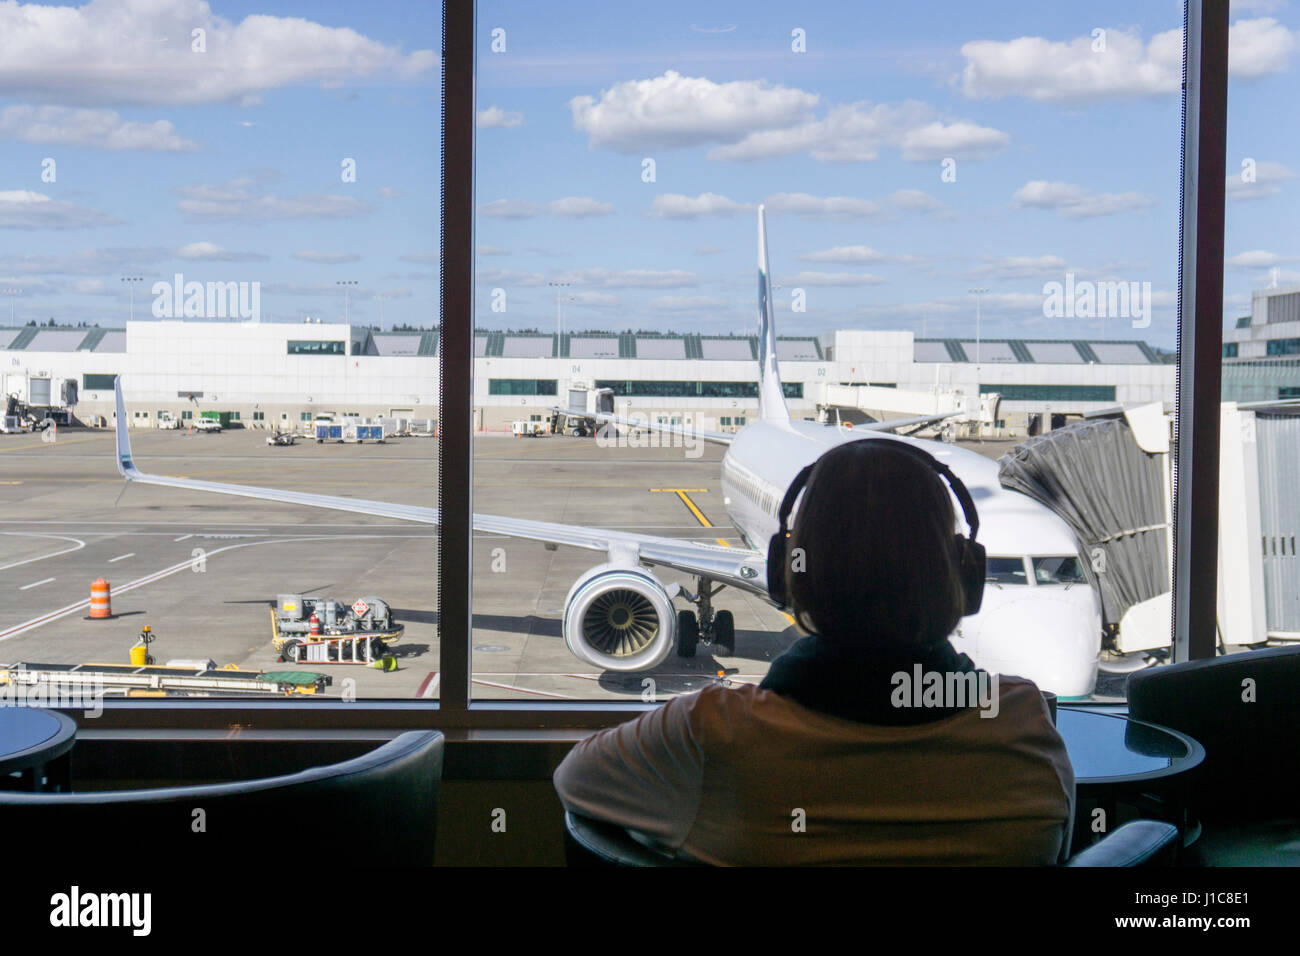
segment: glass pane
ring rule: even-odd
[[[1249,25],[1265,43],[1286,42],[1275,56],[1249,61],[1244,57],[1232,61],[1228,104],[1222,400],[1219,585],[1220,653],[1237,653],[1253,648],[1291,644],[1300,639],[1300,514],[1294,492],[1300,455],[1300,276],[1292,222],[1300,204],[1295,177],[1300,167],[1300,143],[1292,129],[1269,123],[1273,104],[1294,96],[1298,88],[1292,51],[1300,19],[1294,9],[1284,9],[1251,17]]]
[[[437,696],[435,541],[430,528],[381,509],[351,510],[360,499],[429,510],[436,505],[438,265],[441,13],[436,5],[393,0],[326,11],[274,0],[248,13],[240,5],[94,4],[62,7],[57,18],[30,16],[6,56],[31,63],[0,90],[7,185],[0,192],[0,226],[12,239],[0,265],[9,328],[0,331],[3,360],[6,515],[0,557],[6,594],[2,656],[44,685],[104,690],[111,671],[116,692],[384,697]],[[121,480],[115,460],[140,473],[332,497],[334,507]],[[115,382],[122,386],[130,451],[115,452]]]
[[[1181,22],[1177,8],[1141,14],[1105,3],[1084,15],[1023,5],[973,9],[919,4],[873,19],[846,3],[800,9],[750,3],[701,24],[697,7],[674,3],[610,14],[594,2],[546,7],[482,3],[477,72],[476,209],[475,512],[494,518],[476,534],[472,671],[476,697],[529,699],[646,698],[695,690],[712,680],[756,683],[801,634],[765,597],[763,562],[782,496],[797,470],[830,447],[882,422],[942,458],[973,491],[995,586],[950,639],[985,668],[1028,676],[1063,697],[1122,698],[1124,672],[1169,645],[1152,621],[1170,587],[1164,466],[1139,446],[1124,410],[1174,401]],[[764,405],[802,437],[786,446],[760,408],[756,217],[765,207],[778,379]],[[1154,612],[1116,638],[1125,611],[1148,600]],[[1069,474],[1068,501],[1044,491],[1053,470]],[[1122,446],[1130,479],[1117,475],[1112,446]],[[1116,504],[1112,514],[1085,506],[1100,499]]]

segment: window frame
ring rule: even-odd
[[[443,0],[443,134],[441,318],[438,357],[441,373],[438,502],[444,520],[438,537],[437,607],[441,632],[439,669],[442,679],[440,700],[145,700],[107,701],[95,729],[114,730],[186,729],[225,734],[255,729],[332,733],[436,727],[455,740],[569,740],[575,731],[610,726],[658,705],[638,701],[539,702],[471,700],[472,489],[474,242],[474,86],[476,15],[474,0]],[[1176,659],[1213,656],[1217,564],[1217,515],[1225,180],[1228,0],[1187,0],[1185,7],[1186,81],[1184,88],[1178,331],[1177,422],[1189,440],[1179,442],[1175,476],[1174,644]]]

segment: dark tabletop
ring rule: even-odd
[[[6,773],[43,763],[61,755],[71,748],[77,725],[69,718],[56,712],[26,707],[0,707],[0,773]]]
[[[1077,787],[1088,787],[1151,783],[1176,776],[1197,767],[1205,755],[1202,746],[1190,737],[1172,730],[1119,715],[1071,709],[1060,707],[1057,716],[1057,728],[1065,742],[1075,774]]]

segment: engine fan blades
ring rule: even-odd
[[[624,588],[616,588],[602,594],[593,600],[583,620],[583,634],[588,645],[598,652],[615,657],[626,657],[644,650],[659,632],[659,618],[650,599],[636,590]]]

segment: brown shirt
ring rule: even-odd
[[[621,825],[704,862],[718,864],[1036,865],[1058,863],[1068,852],[1068,831],[1073,817],[1074,777],[1065,749],[1035,685],[1019,677],[999,677],[1000,705],[996,718],[971,710],[927,724],[886,727],[853,722],[809,709],[786,697],[748,685],[732,689],[717,686],[675,699],[635,720],[593,735],[575,746],[553,776],[565,809]]]

